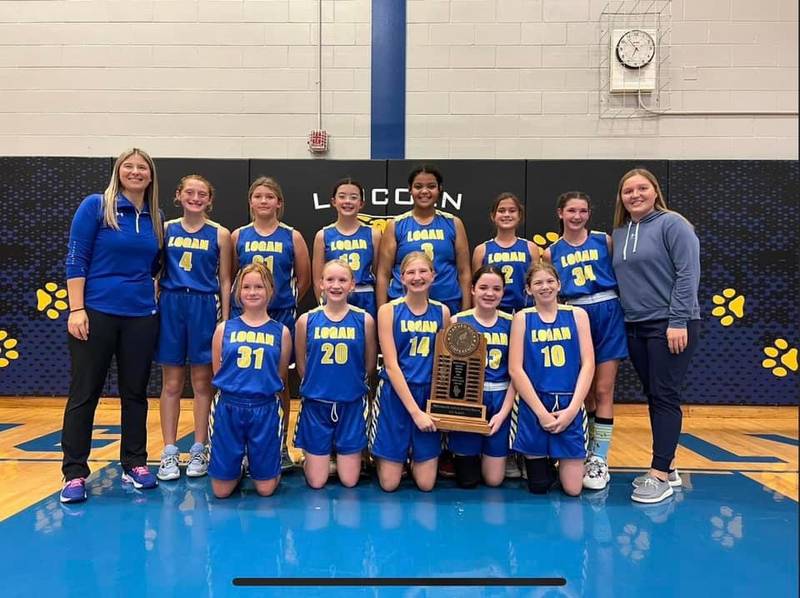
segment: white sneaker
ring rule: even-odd
[[[587,489],[596,490],[602,490],[606,487],[610,479],[610,475],[608,471],[608,467],[603,458],[592,454],[585,462],[585,474],[583,478],[583,487]]]
[[[682,479],[679,474],[677,468],[668,474],[668,480],[669,486],[673,487],[673,488],[682,486]],[[643,485],[646,480],[649,476],[649,472],[636,477],[632,482],[632,484],[635,488]]]
[[[200,443],[195,443],[190,450],[190,459],[186,469],[187,476],[192,477],[201,477],[206,475],[208,471],[209,461],[209,457],[208,448],[204,445]]]
[[[179,450],[177,446],[169,444],[165,446],[164,450],[162,453],[160,463],[157,474],[157,479],[164,481],[174,480],[180,478],[179,459]]]
[[[505,478],[510,479],[518,479],[522,477],[522,471],[521,471],[518,463],[518,459],[516,454],[508,454],[505,465]]]

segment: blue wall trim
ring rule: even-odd
[[[403,159],[405,155],[405,104],[406,82],[406,0],[372,0],[371,91],[371,159]]]

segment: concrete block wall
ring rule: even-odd
[[[318,123],[318,67],[319,5],[317,0],[125,0],[22,1],[0,1],[0,155],[107,156],[135,143],[157,156],[278,158],[308,157],[307,135]],[[332,135],[332,158],[369,157],[370,0],[322,0],[323,127]]]
[[[409,0],[407,155],[411,157],[472,158],[698,158],[798,158],[797,117],[751,116],[673,116],[642,119],[600,119],[599,66],[600,15],[606,0]],[[673,0],[672,5],[670,104],[673,111],[798,111],[798,4],[793,0]]]
[[[307,158],[306,135],[317,126],[318,0],[13,0],[0,2],[0,155],[108,156],[136,143],[158,156],[278,158]],[[601,119],[598,85],[600,15],[606,0],[407,0],[406,156],[410,158],[587,158],[742,159],[798,157],[797,118],[760,116],[678,116],[621,120]],[[796,0],[673,0],[670,103],[675,111],[797,111],[798,102],[798,14]],[[371,0],[322,0],[322,95],[323,125],[332,135],[330,158],[370,158]]]

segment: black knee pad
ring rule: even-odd
[[[454,463],[457,485],[462,488],[474,488],[481,482],[481,460],[479,456],[468,456],[454,455]]]
[[[546,494],[549,490],[552,484],[552,479],[550,475],[548,459],[544,458],[525,458],[525,465],[527,476],[527,481],[529,492],[536,494]]]

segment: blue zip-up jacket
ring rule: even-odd
[[[673,212],[653,211],[638,222],[629,222],[613,231],[613,265],[619,287],[620,299],[626,321],[633,322],[668,319],[670,328],[686,328],[687,321],[700,319],[698,292],[700,276],[699,242],[693,228],[682,216]]]
[[[117,218],[120,230],[115,230],[103,224],[103,194],[93,194],[84,199],[76,211],[71,226],[66,262],[66,279],[85,278],[84,303],[86,308],[117,316],[145,316],[157,313],[154,280],[159,268],[159,248],[147,204],[139,214],[129,200],[120,194],[117,200]]]

